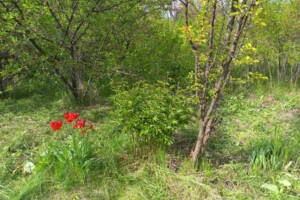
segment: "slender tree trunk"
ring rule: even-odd
[[[71,85],[70,89],[73,96],[76,102],[80,101],[79,100],[78,84],[77,81],[77,74],[75,69],[72,65],[70,68],[71,69],[71,73],[70,82],[71,82],[70,87]]]
[[[2,77],[1,75],[0,78],[0,89],[3,94],[5,91],[5,82],[3,81],[5,81]],[[3,69],[4,71],[4,63],[0,61],[0,62],[2,69],[1,68],[0,73]]]
[[[205,133],[205,128],[207,127],[205,127],[203,119],[200,119],[200,127],[198,133],[198,135],[194,150],[191,153],[191,159],[194,164],[198,159],[200,154],[202,154],[201,150],[205,148],[203,148],[203,143],[202,143]]]
[[[295,67],[291,76],[291,83],[296,86],[297,82],[299,76],[300,68],[299,62],[296,62]]]
[[[200,121],[200,129],[199,127],[198,135],[194,150],[191,153],[191,159],[194,164],[198,159],[200,154],[201,156],[205,151],[211,134],[213,129],[214,124],[213,123],[213,119],[209,119],[207,123],[205,123],[205,119],[201,118]]]
[[[195,83],[198,83],[199,77],[199,69],[200,71],[199,67],[200,68],[199,64],[200,66],[199,61],[200,61],[199,58],[199,52],[197,51],[195,51],[195,67],[194,71],[195,69],[194,73],[195,73],[194,79]],[[197,99],[198,99],[200,94],[199,95],[199,91],[200,90],[196,89],[195,94]]]

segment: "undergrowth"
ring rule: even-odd
[[[149,153],[144,157],[131,153],[132,143],[130,137],[113,127],[109,115],[111,108],[107,106],[79,107],[63,103],[64,93],[58,94],[54,97],[49,99],[41,94],[34,94],[16,98],[12,96],[1,99],[0,104],[0,199],[129,199],[222,199],[299,199],[300,189],[300,167],[299,163],[300,141],[300,100],[298,91],[285,91],[279,88],[273,88],[271,93],[257,90],[249,94],[245,92],[228,97],[223,103],[220,112],[222,121],[209,144],[208,150],[199,164],[200,170],[190,167],[189,152],[197,133],[197,123],[193,122],[176,132],[173,136],[174,143],[166,150],[160,150],[155,153]],[[68,179],[63,178],[63,165],[54,167],[50,164],[42,167],[39,164],[44,151],[49,148],[49,141],[53,141],[57,135],[50,130],[49,121],[54,118],[58,118],[62,111],[75,110],[86,117],[94,123],[94,130],[89,141],[94,153],[90,155],[91,164],[82,176],[75,177],[79,170],[74,168]],[[32,162],[36,167],[32,173],[26,173],[23,168],[27,162]]]

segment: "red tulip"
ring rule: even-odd
[[[93,127],[93,123],[89,122],[89,129],[92,129]]]
[[[86,119],[82,120],[79,120],[79,118],[76,122],[76,124],[72,127],[77,128],[84,128],[85,127]]]
[[[66,112],[64,115],[67,122],[70,123],[74,120],[78,118],[79,116],[79,114],[75,112],[69,113],[70,112]]]
[[[56,121],[52,121],[51,120],[50,125],[53,130],[54,131],[55,131],[59,130],[62,126],[62,121],[63,120],[59,119]]]
[[[86,131],[84,130],[80,132],[82,133],[80,134],[85,135],[86,133]]]

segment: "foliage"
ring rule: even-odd
[[[299,173],[300,167],[300,106],[298,85],[300,72],[299,39],[299,0],[274,0],[270,1],[252,0],[213,1],[201,0],[133,0],[47,1],[5,0],[0,2],[0,186],[0,200],[41,199],[205,199],[299,199],[300,189]],[[190,161],[194,141],[204,141],[203,155],[196,170]],[[90,124],[84,119],[78,119],[78,113],[65,113],[64,119],[58,112],[76,110],[94,123]],[[198,99],[193,98],[189,91],[180,88],[190,88]],[[197,101],[201,107],[193,107]],[[201,132],[203,137],[196,137]]]
[[[288,146],[287,147],[287,142],[285,142],[280,133],[279,130],[275,129],[275,133],[274,138],[273,138],[269,141],[262,140],[255,144],[252,153],[250,160],[251,165],[254,170],[257,170],[257,168],[261,168],[267,170],[267,169],[272,170],[276,170],[281,169],[287,165],[291,160],[291,158]]]
[[[270,2],[264,2],[254,18],[254,23],[255,29],[251,30],[251,39],[258,52],[256,58],[261,62],[249,67],[253,71],[258,71],[268,77],[272,83],[284,82],[293,85],[297,84],[300,70],[299,62],[300,62],[299,50],[300,45],[298,35],[300,28],[298,21],[299,21],[299,15],[297,15],[299,8],[299,2],[294,0],[288,1],[278,1],[277,0]]]
[[[91,123],[86,127],[86,120],[78,120],[79,114],[74,112],[70,113],[66,112],[64,116],[65,116],[66,121],[73,129],[68,128],[63,134],[59,130],[62,128],[63,124],[61,119],[55,121],[51,121],[50,125],[53,131],[59,131],[54,133],[59,135],[57,136],[57,140],[49,142],[49,147],[42,152],[40,156],[40,161],[38,161],[38,170],[45,170],[50,171],[60,180],[64,180],[67,184],[70,180],[76,182],[78,181],[83,184],[84,182],[86,172],[88,169],[92,159],[92,150],[88,140],[90,132],[93,128]],[[71,123],[77,119],[77,121],[73,124]],[[75,130],[79,128],[79,131]]]
[[[172,144],[173,140],[172,135],[178,128],[188,123],[191,116],[190,113],[188,98],[184,96],[183,90],[175,87],[163,82],[160,82],[154,85],[151,85],[144,82],[137,82],[131,89],[127,90],[117,89],[115,94],[112,98],[114,105],[114,109],[113,116],[117,124],[125,134],[131,135],[134,144],[149,145],[153,147],[164,146],[168,146]]]
[[[186,74],[192,69],[193,61],[193,57],[188,45],[181,39],[181,33],[178,29],[179,25],[178,24],[166,19],[149,18],[141,23],[137,29],[131,30],[130,35],[131,38],[130,47],[125,54],[125,51],[121,61],[118,55],[110,57],[110,62],[115,66],[111,66],[111,70],[114,72],[109,76],[113,81],[122,80],[129,82],[134,82],[140,80],[147,81],[151,83],[155,83],[159,80],[164,80],[166,76],[171,79],[174,85],[185,83]]]
[[[1,28],[1,59],[1,72],[0,84],[2,92],[13,88],[15,80],[28,79],[35,75],[44,76],[52,76],[61,81],[66,88],[80,104],[88,100],[88,96],[96,93],[95,88],[99,82],[107,86],[109,79],[117,74],[130,74],[130,67],[135,64],[136,58],[125,61],[127,56],[132,57],[132,52],[136,55],[142,53],[139,48],[143,43],[138,35],[146,36],[155,33],[159,33],[156,22],[153,30],[150,26],[154,20],[160,18],[161,11],[155,7],[164,2],[132,1],[121,1],[117,0],[101,2],[97,1],[86,2],[82,1],[50,2],[28,1],[6,1],[0,3],[0,12],[3,13],[0,18]],[[150,27],[149,33],[142,27]],[[169,39],[168,44],[175,40]],[[144,17],[148,15],[152,17]]]

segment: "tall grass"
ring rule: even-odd
[[[255,170],[262,169],[277,170],[281,169],[292,159],[291,156],[290,149],[294,147],[291,145],[286,141],[285,141],[280,132],[276,127],[274,135],[270,140],[265,139],[255,142],[253,150],[251,156],[250,161],[253,169]]]

